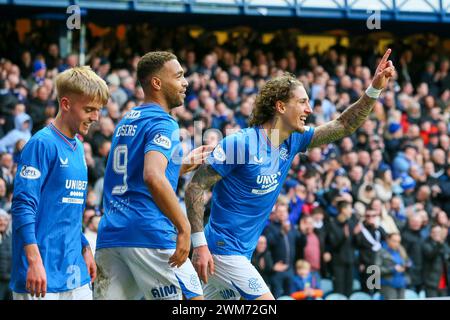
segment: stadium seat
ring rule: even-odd
[[[373,300],[382,300],[382,296],[381,296],[380,292],[377,292],[373,294],[372,299]]]
[[[286,296],[282,296],[277,299],[278,300],[296,300],[290,296],[284,295]]]
[[[409,289],[406,289],[405,292],[405,299],[410,300],[414,300],[419,299],[419,295],[414,291]]]
[[[356,292],[361,290],[361,285],[359,280],[355,279],[354,278],[352,287],[353,291],[357,291]]]
[[[372,297],[368,294],[364,292],[355,292],[350,296],[349,300],[372,300]]]
[[[325,296],[326,295],[331,292],[333,291],[333,284],[331,280],[327,279],[321,279],[320,282],[320,290],[321,288],[323,292]]]
[[[332,293],[327,296],[326,296],[325,300],[348,300],[348,299],[345,295],[337,293]]]

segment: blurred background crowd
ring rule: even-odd
[[[335,143],[311,149],[295,158],[285,185],[251,260],[261,273],[277,298],[291,296],[297,299],[324,298],[331,293],[349,297],[356,292],[386,299],[404,298],[405,294],[432,297],[449,295],[450,240],[448,236],[450,208],[450,155],[449,151],[450,81],[449,49],[442,39],[424,33],[408,42],[397,39],[389,44],[398,74],[376,103],[372,115],[356,133]],[[229,34],[223,42],[212,32],[205,31],[195,36],[185,27],[167,29],[141,24],[127,26],[122,37],[118,38],[116,28],[98,37],[88,28],[86,63],[107,82],[111,95],[99,121],[83,139],[89,182],[88,199],[83,219],[84,231],[94,249],[98,223],[103,212],[102,199],[103,177],[115,126],[124,114],[143,100],[143,91],[136,79],[136,67],[140,56],[151,50],[169,50],[176,54],[185,71],[189,85],[184,105],[171,111],[181,128],[182,143],[186,151],[202,144],[217,144],[220,138],[246,127],[259,89],[270,78],[289,71],[305,85],[314,110],[307,123],[316,127],[335,118],[362,95],[371,82],[374,70],[385,48],[366,37],[354,37],[345,45],[338,35],[334,44],[322,51],[310,46],[299,47],[296,33],[285,31],[274,32],[269,42],[256,30]],[[51,122],[58,111],[54,80],[58,73],[79,64],[79,55],[72,53],[63,58],[50,23],[37,24],[20,40],[13,23],[1,23],[0,31],[0,299],[7,299],[11,261],[11,220],[10,213],[16,165],[23,147],[33,134]],[[181,177],[177,192],[182,206],[185,188],[191,175]],[[210,202],[211,193],[204,196]]]

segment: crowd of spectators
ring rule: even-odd
[[[449,124],[450,110],[450,61],[442,40],[431,35],[420,35],[408,42],[393,38],[391,57],[398,72],[375,105],[372,115],[354,135],[299,155],[295,158],[286,183],[252,259],[276,297],[291,295],[301,299],[321,297],[320,279],[332,279],[334,292],[350,296],[358,280],[362,291],[372,294],[379,290],[386,299],[404,297],[404,289],[424,290],[429,297],[448,295],[449,248],[450,182]],[[174,109],[171,114],[178,121],[185,151],[202,144],[216,144],[221,138],[247,126],[257,91],[269,78],[288,72],[295,74],[307,90],[314,110],[307,124],[318,126],[337,117],[342,111],[361,96],[370,82],[381,53],[376,50],[376,43],[366,38],[352,38],[349,47],[341,45],[340,39],[325,52],[317,52],[313,47],[299,47],[295,33],[275,32],[272,41],[265,43],[261,34],[255,31],[236,34],[230,32],[226,41],[220,44],[212,31],[193,38],[188,28],[162,29],[143,25],[128,26],[125,38],[119,40],[114,29],[102,37],[95,37],[88,31],[86,63],[107,82],[111,95],[98,123],[83,140],[89,180],[89,191],[83,222],[88,239],[94,249],[98,223],[102,213],[103,176],[115,126],[126,112],[143,101],[143,91],[136,79],[136,66],[141,55],[151,50],[171,50],[179,57],[189,84],[184,106]],[[0,29],[0,299],[6,298],[10,264],[10,212],[17,161],[24,145],[33,134],[51,122],[57,113],[54,79],[59,72],[79,64],[79,55],[72,53],[63,58],[51,24],[37,26],[20,41],[13,24],[1,23]],[[369,266],[379,266],[381,278],[378,286],[366,286],[371,280]],[[189,175],[181,178],[177,192],[182,204]]]

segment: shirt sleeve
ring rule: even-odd
[[[235,135],[231,135],[226,137],[217,145],[213,151],[208,157],[205,161],[216,171],[223,177],[228,175],[240,164],[245,164],[245,159],[246,151],[247,147],[244,139]]]
[[[19,162],[14,185],[14,194],[11,211],[12,211],[13,225],[14,230],[18,233],[25,245],[37,243],[35,228],[36,215],[40,200],[41,189],[48,174],[48,168],[50,163],[50,147],[46,146],[44,142],[40,140],[30,140],[25,146],[22,152]]]
[[[145,154],[151,151],[157,151],[161,153],[170,161],[173,154],[174,150],[180,139],[179,136],[179,128],[176,122],[170,119],[163,118],[156,123],[150,122],[146,125],[150,127],[145,134],[145,148],[144,152]]]
[[[296,150],[295,154],[299,153],[300,152],[305,152],[310,144],[313,136],[314,134],[314,128],[309,126],[305,126],[305,132],[303,133],[299,133],[297,132],[293,134],[294,151],[295,150]]]

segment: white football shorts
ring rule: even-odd
[[[254,300],[266,293],[270,292],[269,288],[257,270],[245,256],[233,255],[218,255],[212,254],[215,266],[215,274],[208,276],[208,283],[203,285],[204,294],[206,300],[238,300],[241,298],[248,300]]]
[[[93,300],[93,295],[90,283],[72,290],[56,293],[46,293],[45,297],[36,298],[36,296],[32,297],[31,294],[25,293],[19,293],[13,292],[13,300]]]
[[[148,300],[172,300],[191,299],[203,295],[200,281],[196,272],[189,258],[180,268],[170,267],[168,261],[176,249],[165,249],[133,248],[121,247],[119,248],[106,248],[97,250],[95,257],[97,268],[97,277],[94,283],[94,299],[107,300],[136,300],[144,298]]]

